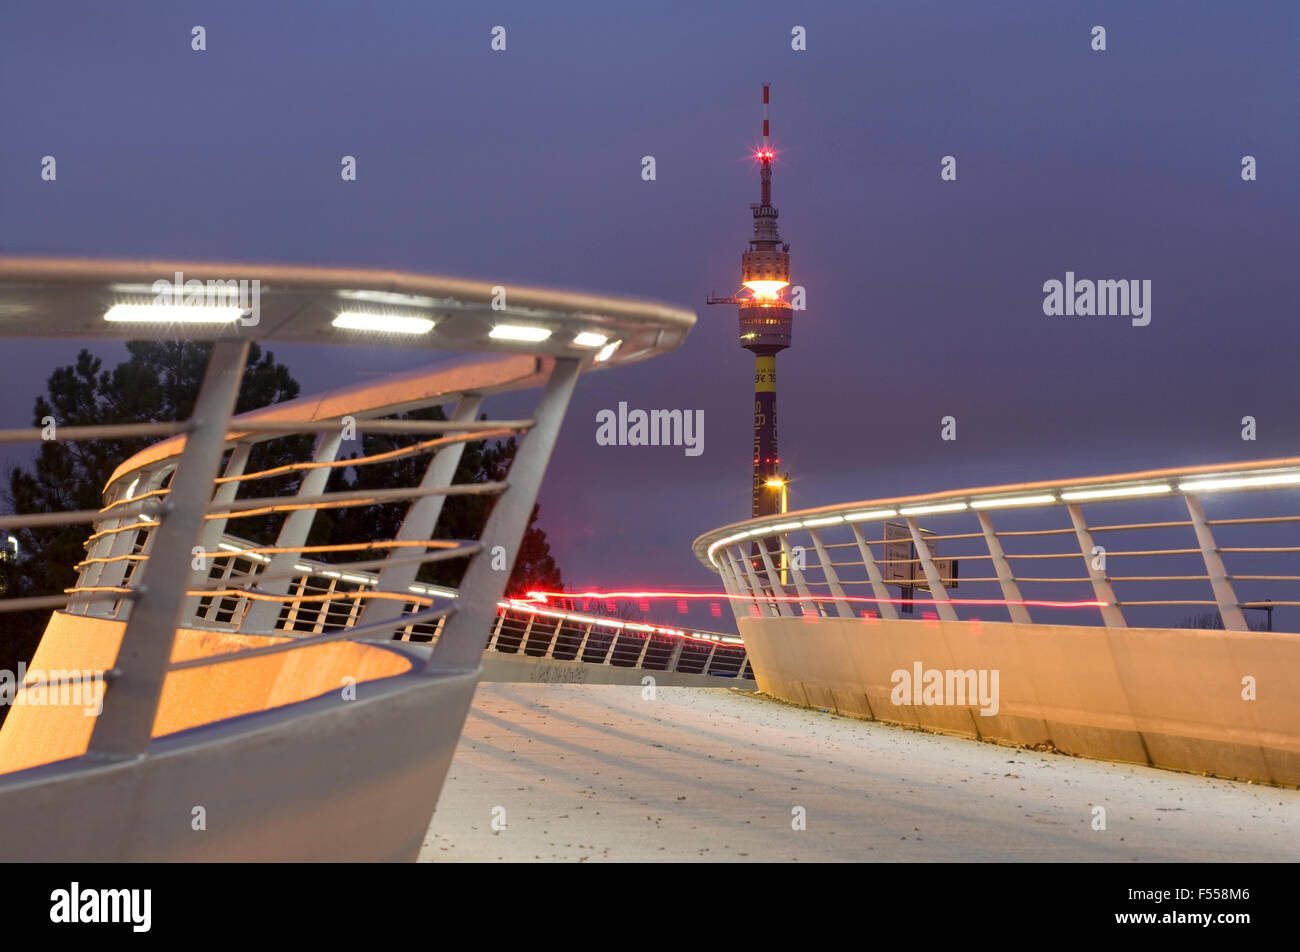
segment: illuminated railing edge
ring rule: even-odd
[[[720,569],[713,556],[718,548],[756,537],[775,535],[795,529],[884,520],[904,516],[1025,506],[1051,506],[1149,496],[1271,489],[1300,484],[1300,457],[1141,472],[1101,477],[994,486],[871,500],[801,510],[734,523],[702,534],[692,545],[697,558],[714,572]]]

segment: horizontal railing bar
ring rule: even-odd
[[[86,540],[84,547],[88,548],[91,543],[102,537],[127,531],[135,531],[140,529],[155,528],[161,525],[161,521],[143,521],[135,523],[129,523],[125,525],[109,529],[101,530],[91,534]]]
[[[1300,581],[1300,576],[1288,575],[1234,575],[1226,576],[1231,580],[1258,580],[1281,581]]]
[[[101,557],[85,559],[75,564],[73,569],[79,569],[87,565],[96,564],[106,564],[121,561],[147,561],[150,556],[139,553],[132,553],[110,557]]]
[[[1018,582],[1052,583],[1053,582],[1089,582],[1093,580],[1089,577],[1031,577],[1013,576],[1012,580]]]
[[[534,420],[439,421],[363,419],[355,421],[355,429],[359,432],[399,434],[424,434],[477,432],[501,429],[520,431],[531,429],[535,424]],[[287,434],[337,431],[341,427],[340,418],[326,421],[232,421],[230,428],[232,433],[283,433]]]
[[[167,496],[170,492],[166,487],[145,492],[113,502],[105,506],[100,510],[101,514],[108,515],[115,509],[137,503],[147,499],[153,499]]]
[[[328,602],[339,599],[361,598],[387,600],[398,600],[418,604],[433,604],[434,599],[421,595],[379,591],[334,589],[321,594],[281,595],[259,592],[252,589],[226,588],[187,590],[186,595],[194,597],[203,596],[218,598],[246,598],[257,601],[292,602],[296,603],[313,602]]]
[[[373,625],[346,629],[300,638],[278,635],[274,637],[289,637],[286,642],[172,663],[167,670],[175,671],[245,660],[299,649],[338,640],[360,640],[371,635],[395,630],[402,627],[447,615],[455,609],[455,605],[449,605]]]
[[[0,599],[0,613],[60,607],[106,601],[113,601],[136,598],[137,594],[134,590],[120,593],[97,595],[93,597],[71,597],[67,595],[31,596]]]
[[[11,699],[9,690],[0,688],[0,703],[12,703],[18,692],[38,687],[48,690],[83,685],[88,681],[94,682],[95,677],[87,678],[83,676],[74,675],[53,681],[46,680],[26,681],[20,685],[14,684]],[[116,668],[97,670],[92,673],[98,676],[104,682],[110,682],[121,677],[121,671]]]
[[[1207,519],[1206,524],[1211,526],[1220,525],[1279,523],[1295,522],[1300,521],[1300,516],[1282,516],[1280,517],[1261,517],[1230,519]]]
[[[289,464],[255,472],[216,478],[215,484],[256,480],[292,472],[360,466],[391,461],[425,453],[432,449],[457,443],[475,441],[511,435],[521,431],[502,428],[468,434],[458,434],[425,441],[409,446],[367,456],[321,461],[306,461]]]
[[[488,495],[502,492],[509,486],[507,481],[495,482],[471,483],[437,487],[386,490],[333,492],[309,496],[274,496],[215,503],[208,505],[206,519],[223,518],[237,518],[274,512],[284,512],[311,509],[339,508],[380,504],[436,495]]]
[[[85,592],[96,593],[111,593],[117,595],[117,597],[137,597],[137,591],[133,589],[127,588],[120,586],[75,586],[64,590],[67,595],[77,594]]]
[[[440,549],[452,549],[466,543],[455,540],[398,540],[392,539],[353,543],[328,544],[313,546],[248,546],[237,550],[219,549],[197,554],[204,557],[221,558],[229,556],[247,556],[253,554],[266,555],[291,553],[305,558],[307,553],[351,551],[408,547],[420,547]],[[319,563],[329,568],[335,568],[331,563]]]
[[[1176,549],[1138,550],[1120,551],[1107,551],[1107,557],[1120,556],[1147,556],[1185,554],[1200,554],[1201,550],[1197,548],[1182,548]],[[1009,559],[1064,558],[1082,558],[1081,552],[1061,554],[1016,554],[1008,553],[1004,556]]]
[[[168,436],[191,431],[193,427],[189,421],[99,425],[91,426],[71,426],[55,425],[53,441],[62,442],[102,439],[120,439],[155,436]],[[43,428],[0,430],[0,444],[43,441]]]
[[[1088,526],[1089,530],[1094,532],[1101,531],[1110,531],[1167,528],[1186,527],[1194,525],[1190,520],[1178,521],[1126,524],[1095,526]]]
[[[8,516],[0,517],[0,529],[40,528],[98,522],[105,518],[101,510],[79,510],[66,512]],[[120,519],[120,514],[114,517]]]
[[[1209,575],[1191,575],[1187,576],[1108,576],[1108,579],[1113,582],[1126,581],[1124,582],[1139,581],[1205,581],[1209,580]]]
[[[1212,600],[1164,600],[1130,601],[1118,601],[1113,604],[1120,606],[1157,605],[1217,605],[1219,602]]]
[[[1222,552],[1257,553],[1282,552],[1300,552],[1300,547],[1290,546],[1292,547],[1219,547],[1217,551]]]
[[[481,542],[467,543],[463,549],[441,549],[437,551],[420,555],[395,559],[385,558],[348,563],[321,563],[321,567],[314,567],[309,571],[297,570],[293,572],[272,575],[262,574],[247,576],[259,583],[274,580],[295,579],[305,577],[319,577],[327,571],[338,572],[363,571],[369,568],[385,567],[412,564],[425,564],[465,557],[482,551]],[[284,600],[293,600],[295,596],[286,595]],[[238,553],[224,553],[233,556]],[[349,581],[344,578],[338,581]]]
[[[1072,528],[1064,529],[1030,530],[1012,530],[1008,531],[1002,530],[997,531],[993,534],[998,538],[1017,536],[1038,536],[1064,534],[1074,535],[1076,531]]]

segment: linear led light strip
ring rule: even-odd
[[[853,522],[893,517],[898,514],[895,509],[886,508],[888,509],[864,510],[848,513],[844,517],[845,521],[849,522]]]
[[[1184,492],[1208,491],[1282,485],[1291,485],[1300,484],[1300,472],[1292,472],[1260,476],[1207,478],[1180,483],[1178,489]]]
[[[1152,484],[1148,485],[1108,488],[1084,489],[1061,492],[1061,499],[1067,501],[1140,496],[1145,495],[1156,495],[1171,492],[1172,488],[1167,484]]]
[[[548,339],[553,331],[547,328],[527,326],[502,324],[494,326],[488,336],[493,339],[504,340],[538,342]]]
[[[900,515],[913,515],[948,512],[966,510],[969,506],[964,502],[928,504],[904,507],[899,508]]]
[[[432,319],[418,317],[358,312],[342,312],[334,318],[332,324],[335,328],[390,333],[409,334],[413,335],[427,333],[436,325]]]
[[[244,316],[245,310],[239,307],[191,305],[116,304],[104,314],[104,320],[111,322],[152,323],[212,323],[221,324],[232,323]]]
[[[974,509],[982,509],[1053,503],[1057,501],[1055,496],[1051,494],[1040,494],[1009,497],[998,497],[983,499],[973,499],[969,505]]]

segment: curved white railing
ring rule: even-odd
[[[44,858],[415,856],[474,689],[486,635],[495,622],[507,577],[479,553],[500,548],[514,560],[572,390],[581,372],[637,361],[677,347],[694,322],[693,313],[655,303],[395,272],[178,262],[131,262],[0,258],[0,308],[5,336],[214,341],[192,417],[183,422],[53,428],[58,441],[173,435],[123,462],[106,485],[102,510],[0,516],[0,528],[13,533],[75,523],[92,525],[77,583],[66,592],[0,600],[0,612],[57,608],[36,658],[114,658],[95,672],[106,686],[97,718],[50,726],[61,714],[52,708],[16,707],[0,730],[0,839],[7,855]],[[431,367],[231,417],[250,341],[485,352],[485,356]],[[280,625],[284,615],[336,599],[292,592],[303,559],[323,551],[306,543],[317,512],[382,504],[405,507],[395,538],[340,541],[324,548],[350,560],[320,570],[374,580],[347,593],[351,626],[307,633]],[[329,642],[352,642],[344,671],[379,670],[364,702],[303,692],[289,667],[265,668],[266,656],[298,652],[312,660]],[[467,442],[522,434],[508,477],[498,482],[456,484],[453,476]],[[360,468],[401,457],[428,459],[415,485],[360,491],[327,491],[328,476],[342,467]],[[434,539],[443,499],[462,493],[496,497],[477,539]],[[261,571],[236,577],[212,573],[229,552],[228,521],[253,514],[273,520],[272,538],[241,547]],[[271,837],[261,832],[274,818],[249,806],[276,789],[275,802],[314,801],[323,825]],[[228,824],[201,844],[187,842],[165,806],[222,800]],[[526,419],[478,420],[486,395],[530,388],[543,391]],[[449,558],[467,566],[457,591],[411,592],[420,566]],[[369,775],[352,784],[311,777],[339,749],[374,760]],[[413,441],[391,452],[343,459],[349,439],[366,431],[404,435]],[[230,599],[243,606],[237,624],[188,631],[185,625]],[[437,622],[438,638],[431,648],[386,644],[396,629]],[[306,454],[256,470],[258,450],[270,441],[292,454],[305,436]],[[53,742],[73,747],[60,762],[2,774],[13,765],[48,762],[41,749]],[[414,420],[396,415],[442,404],[453,408],[444,422]],[[49,440],[42,429],[0,430],[0,443]],[[431,790],[384,786],[388,775],[422,777]],[[29,678],[13,703],[61,685]],[[29,818],[39,809],[59,822],[33,828]],[[134,811],[138,797],[164,805],[154,811]],[[382,831],[362,818],[390,814]],[[169,766],[154,769],[161,750]]]
[[[940,621],[967,618],[1126,626],[1133,615],[1184,611],[1217,617],[1190,620],[1240,631],[1248,628],[1247,612],[1263,611],[1254,624],[1272,628],[1274,608],[1290,619],[1300,599],[1300,546],[1293,530],[1300,521],[1300,457],[1008,485],[878,499],[798,511],[732,524],[701,535],[693,544],[697,559],[721,576],[739,616],[768,617],[837,613],[840,617],[897,618],[919,602]]]

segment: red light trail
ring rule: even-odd
[[[882,599],[864,596],[823,597],[819,596],[773,595],[758,597],[706,592],[602,591],[565,592],[529,591],[525,599],[516,600],[525,603],[547,604],[549,599],[584,599],[596,601],[615,599],[721,599],[742,601],[827,602],[843,601],[848,602],[877,603],[885,602],[901,604],[910,600],[901,597]],[[951,598],[943,600],[952,605],[1041,607],[1054,608],[1094,608],[1107,607],[1109,603],[1096,600],[1078,601],[1024,600]]]

